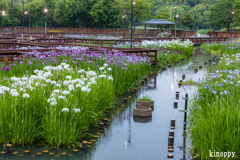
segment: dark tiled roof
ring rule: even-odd
[[[153,24],[166,25],[175,25],[175,23],[173,22],[168,21],[165,19],[153,19],[149,20],[141,23],[144,24]]]

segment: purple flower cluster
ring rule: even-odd
[[[180,54],[184,54],[184,52],[182,51],[175,50],[173,49],[169,50],[167,46],[167,48],[162,47],[157,50],[159,50],[163,52],[164,53],[174,53],[175,55]]]
[[[118,51],[108,51],[107,53],[106,49],[102,49],[101,47],[98,47],[99,52],[93,51],[87,51],[87,48],[64,48],[63,51],[57,51],[53,50],[49,52],[39,52],[35,50],[21,56],[14,58],[20,62],[17,63],[22,64],[26,63],[29,65],[33,64],[35,60],[36,61],[40,61],[43,65],[47,64],[49,65],[56,64],[60,62],[67,62],[68,57],[74,64],[78,64],[79,62],[84,63],[94,63],[98,62],[103,61],[109,65],[114,65],[117,67],[121,67],[121,68],[126,70],[127,68],[126,66],[130,64],[130,63],[135,64],[150,64],[150,61],[148,57],[143,57],[136,54],[128,54]],[[95,66],[96,68],[100,65],[96,64]]]
[[[9,71],[11,69],[7,67],[3,67],[1,70]]]

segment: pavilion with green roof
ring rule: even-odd
[[[176,25],[174,24],[176,23],[168,21],[165,19],[153,19],[140,23],[143,24],[144,24],[144,32],[145,34],[147,30],[146,29],[146,25],[148,24],[157,25],[158,30],[159,32],[159,25],[170,25],[170,33],[172,33],[172,25]]]

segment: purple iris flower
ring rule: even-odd
[[[5,67],[7,68],[3,67],[1,70],[9,71],[11,69],[9,68]]]

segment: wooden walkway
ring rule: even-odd
[[[30,52],[33,50],[35,50],[43,52],[52,51],[50,50],[62,51],[62,50],[50,48],[50,47],[67,46],[77,46],[88,47],[87,53],[92,52],[100,52],[104,53],[104,51],[101,51],[98,46],[88,45],[82,45],[67,43],[50,43],[32,42],[3,42],[1,48],[2,46],[10,48],[11,47],[14,49],[10,50],[0,50],[0,58],[1,56],[0,61],[4,61],[4,57],[8,57],[6,56],[11,54],[12,60],[14,56],[19,56],[26,53]],[[153,49],[133,48],[124,48],[106,47],[100,47],[108,52],[116,50],[127,54],[128,55],[132,54],[136,54],[143,57],[149,57],[150,61],[150,63],[154,65],[155,66],[157,66],[157,49]],[[46,49],[19,49],[21,50],[16,49],[15,50],[16,46],[23,47],[29,47],[27,46],[36,47],[43,47]],[[1,45],[1,41],[0,43]]]
[[[52,37],[43,35],[30,35],[26,34],[23,40],[20,36],[13,39],[9,36],[0,36],[0,48],[7,49],[12,49],[10,50],[0,50],[0,55],[14,55],[19,56],[19,54],[23,54],[27,52],[31,52],[33,50],[43,51],[56,50],[55,48],[60,46],[64,47],[69,46],[75,46],[88,47],[87,53],[92,52],[99,52],[99,46],[107,51],[111,51],[116,50],[129,54],[137,54],[141,56],[146,56],[150,58],[151,63],[157,66],[157,49],[132,48],[118,48],[110,46],[108,47],[102,46],[107,44],[110,45],[114,45],[126,42],[130,42],[130,39],[125,38],[117,39],[102,39],[80,38],[69,38],[60,36],[56,36]],[[134,38],[132,42],[142,42],[146,40],[165,40],[170,41],[174,39],[178,39],[182,41],[191,40],[194,44],[199,45],[205,43],[220,42],[224,42],[229,39],[226,37],[176,37],[178,38],[172,37],[144,37],[142,38]],[[44,49],[33,49],[15,50],[22,47],[40,47]],[[35,37],[30,40],[29,37]]]

